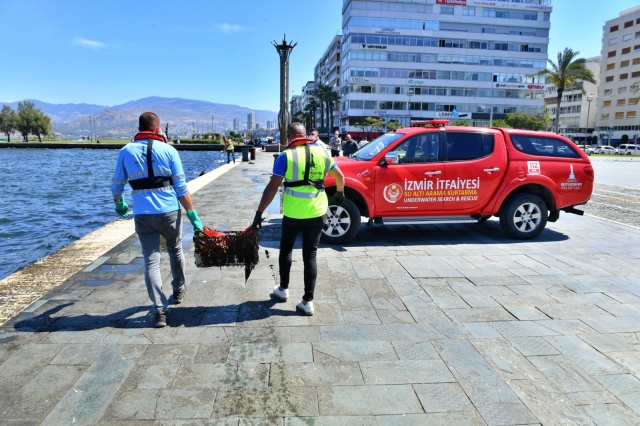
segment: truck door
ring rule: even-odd
[[[507,164],[506,149],[501,137],[489,132],[479,132],[446,132],[446,154],[445,175],[438,189],[444,191],[443,205],[443,211],[454,211],[458,214],[476,213],[491,200],[498,189],[505,173]]]
[[[375,186],[375,216],[415,216],[437,214],[442,210],[443,202],[436,192],[437,181],[444,176],[444,165],[440,132],[434,131],[410,137],[396,146],[390,151],[397,154],[397,163],[376,167]]]

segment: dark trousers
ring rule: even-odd
[[[331,156],[334,157],[339,157],[340,155],[340,151],[338,150],[333,150],[332,148],[331,152]]]
[[[280,285],[284,290],[289,287],[291,265],[293,248],[298,235],[302,234],[302,253],[304,269],[304,293],[303,300],[308,301],[313,300],[317,276],[317,266],[316,257],[322,229],[326,219],[326,216],[308,219],[295,219],[284,216],[282,223],[282,233],[280,245],[279,263],[280,275]]]
[[[235,155],[234,150],[229,149],[231,150],[226,150],[227,156],[227,161],[228,165],[232,160],[234,164],[235,162]]]

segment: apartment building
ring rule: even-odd
[[[595,133],[601,144],[611,144],[616,145],[626,140],[632,141],[640,139],[640,118],[638,100],[640,96],[640,6],[621,11],[618,17],[607,21],[603,28],[603,43],[601,53],[600,76],[600,83],[598,91],[597,116]]]
[[[565,89],[560,105],[560,111],[558,132],[564,136],[577,142],[582,142],[590,144],[596,142],[591,140],[592,134],[596,124],[596,110],[598,90],[598,78],[600,71],[600,57],[588,58],[585,63],[585,69],[591,71],[596,80],[596,84],[584,81],[581,81],[584,93],[577,87],[569,88]],[[555,120],[557,106],[557,86],[550,84],[545,87],[545,101],[549,116]]]
[[[504,118],[509,112],[542,113],[544,105],[544,79],[531,76],[546,67],[547,51],[552,8],[551,0],[495,0],[490,2],[478,0],[343,0],[343,34],[341,44],[341,89],[340,130],[359,136],[358,122],[363,116],[383,117],[385,121],[397,120],[406,126],[410,121],[437,119],[467,119],[478,125],[488,125],[491,119]]]
[[[342,36],[338,34],[333,39],[317,64],[314,69],[314,79],[316,84],[322,84],[327,86],[337,93],[340,94],[340,66],[341,44]],[[332,133],[333,129],[339,125],[340,109],[338,104],[333,109],[333,116],[326,120],[324,132]],[[320,111],[316,111],[316,123],[320,124]]]

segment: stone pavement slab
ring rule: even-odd
[[[51,277],[42,296],[0,327],[0,424],[91,425],[169,424],[228,425],[419,425],[640,424],[640,279],[638,272],[640,230],[590,217],[564,216],[533,241],[508,240],[495,219],[481,225],[441,225],[362,228],[355,241],[344,247],[321,244],[318,254],[319,272],[314,317],[298,316],[294,307],[302,293],[303,269],[299,242],[293,256],[291,299],[279,304],[269,294],[278,281],[278,252],[281,218],[279,199],[269,207],[262,234],[259,263],[246,282],[242,268],[195,268],[191,229],[186,221],[183,235],[189,290],[183,304],[170,307],[168,327],[155,330],[143,278],[140,247],[129,221],[117,220],[103,231],[125,233],[104,239],[109,245],[99,245],[99,233],[73,247],[98,244],[90,258],[82,258],[75,269]],[[272,154],[259,151],[255,161],[229,165],[189,183],[203,223],[217,230],[243,230],[250,224],[273,163]],[[168,256],[162,253],[161,270],[167,294],[171,293]],[[18,282],[30,281],[22,272]],[[71,248],[59,255],[70,256]]]

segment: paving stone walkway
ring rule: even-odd
[[[269,295],[278,277],[279,203],[276,199],[264,227],[259,264],[246,283],[243,268],[195,268],[190,233],[185,231],[189,287],[185,302],[170,309],[168,328],[154,329],[143,278],[143,267],[137,236],[131,235],[0,327],[0,424],[43,425],[195,424],[202,425],[414,425],[640,424],[640,230],[588,217],[564,215],[533,242],[512,241],[502,233],[496,219],[483,224],[362,228],[357,240],[345,247],[322,245],[320,252],[315,316],[299,316],[294,309],[302,293],[301,250],[295,250],[290,301],[278,304]],[[193,194],[204,225],[221,230],[240,230],[248,227],[270,173],[272,154],[259,151],[255,162],[242,162]],[[166,293],[170,293],[168,259],[165,253],[162,264]]]

